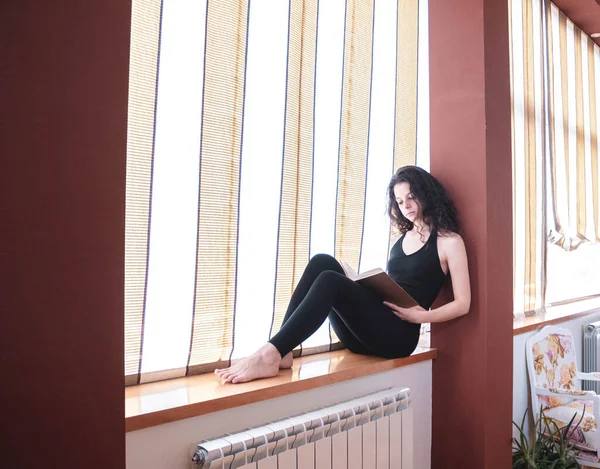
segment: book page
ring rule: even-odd
[[[358,277],[358,273],[347,263],[344,261],[340,261],[340,265],[341,265],[347,277],[353,280],[354,280]]]
[[[379,274],[385,272],[380,268],[375,268],[357,275],[354,279],[356,281]]]

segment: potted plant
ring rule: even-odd
[[[519,437],[513,439],[512,469],[572,469],[581,467],[573,455],[572,451],[574,444],[570,438],[573,432],[578,428],[583,416],[574,424],[576,413],[565,427],[559,428],[553,419],[546,417],[541,408],[540,415],[535,424],[536,434],[531,444],[523,429],[527,413],[525,412],[520,426],[513,422],[519,433]]]

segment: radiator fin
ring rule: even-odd
[[[595,372],[600,371],[598,368],[598,354],[600,351],[600,321],[598,321],[584,325],[583,342],[583,346],[584,350],[582,367],[584,372]],[[596,381],[584,380],[582,382],[582,389],[593,391],[600,395],[600,382]]]

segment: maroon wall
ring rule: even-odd
[[[590,35],[596,33],[600,33],[600,0],[553,0],[553,3],[581,29],[587,34]],[[597,44],[600,45],[600,37],[591,39]]]
[[[511,466],[512,372],[512,252],[511,121],[507,2],[492,0],[431,0],[430,6],[431,171],[449,190],[459,210],[468,254],[473,297],[471,311],[466,317],[432,326],[432,345],[439,348],[439,357],[433,364],[433,390],[432,469],[470,468],[503,469]]]
[[[130,2],[119,0],[86,1],[76,0],[43,1],[9,0],[0,3],[1,32],[0,55],[2,131],[0,138],[0,274],[0,428],[0,466],[12,469],[30,467],[119,469],[125,466],[123,356],[124,205]]]

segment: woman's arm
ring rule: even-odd
[[[428,311],[424,310],[420,307],[408,308],[402,308],[387,302],[384,303],[389,307],[401,318],[410,322],[416,323],[441,322],[459,317],[468,313],[470,306],[471,294],[466,249],[462,239],[458,234],[441,238],[442,253],[440,252],[442,260],[446,260],[449,274],[451,275],[454,300],[438,308]]]

